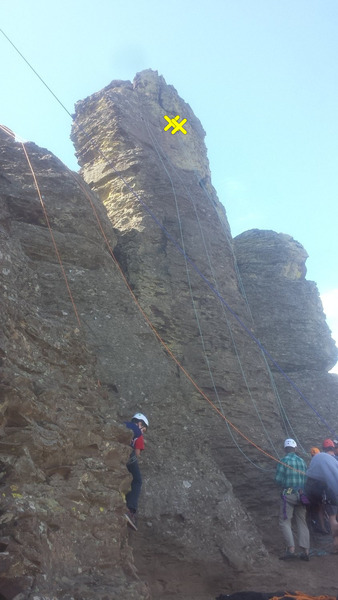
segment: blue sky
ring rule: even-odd
[[[338,279],[336,262],[338,258],[338,116],[338,1],[333,0],[210,0],[206,2],[174,0],[165,5],[153,0],[101,0],[95,3],[90,0],[61,0],[51,3],[40,0],[12,0],[2,11],[1,27],[72,114],[76,101],[94,93],[115,79],[132,80],[136,72],[148,68],[156,69],[191,106],[207,133],[206,139],[213,183],[226,209],[233,236],[252,228],[271,229],[291,235],[304,246],[309,254],[307,278],[317,282],[334,337],[338,340]],[[1,34],[0,51],[2,68],[1,121],[21,136],[51,150],[71,168],[78,169],[69,135],[72,121]]]

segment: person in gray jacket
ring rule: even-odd
[[[334,553],[338,553],[338,524],[337,520],[338,502],[338,462],[335,458],[335,447],[334,443],[330,438],[323,441],[323,452],[314,455],[306,472],[307,478],[304,491],[311,504],[316,505],[325,504],[325,509],[328,515],[333,539],[333,549]]]

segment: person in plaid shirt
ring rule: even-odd
[[[307,468],[305,461],[296,454],[297,445],[294,439],[287,438],[284,443],[285,456],[277,466],[275,478],[276,482],[281,486],[281,498],[279,520],[280,527],[287,546],[286,553],[280,558],[283,560],[293,559],[299,557],[295,552],[295,544],[292,529],[292,519],[295,519],[297,530],[298,543],[302,551],[299,556],[302,560],[309,561],[309,555],[310,539],[309,530],[306,521],[306,506],[301,503],[300,497],[304,489],[306,477],[305,473]]]

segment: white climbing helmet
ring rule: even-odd
[[[133,415],[132,419],[136,419],[140,421],[143,421],[148,428],[149,426],[149,422],[147,418],[144,414],[140,413],[137,413]]]
[[[297,443],[293,439],[289,438],[285,440],[284,444],[284,448],[289,447],[295,448],[297,447]]]

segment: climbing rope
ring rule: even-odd
[[[255,342],[272,362],[277,369],[297,392],[300,396],[308,405],[327,428],[331,434],[337,437],[334,431],[327,422],[307,399],[300,389],[278,364],[271,355],[238,316],[235,312],[225,301],[215,288],[203,274],[187,254],[186,259],[220,301],[226,307],[246,332]],[[182,255],[184,251],[142,199],[132,188],[120,172],[115,167],[111,161],[107,161],[107,158],[100,148],[97,148],[98,153],[107,162],[114,172],[123,182],[153,220],[160,227],[167,237]],[[56,95],[45,82],[5,33],[1,28],[0,31],[13,47],[20,56],[34,73],[72,119],[73,117]],[[78,128],[85,136],[90,144],[91,141],[82,127],[76,124]]]
[[[129,190],[155,222],[162,230],[168,238],[182,255],[185,255],[187,261],[203,280],[220,301],[226,307],[246,332],[250,336],[286,379],[290,384],[304,400],[332,434],[336,435],[334,431],[327,422],[312,405],[294,382],[288,376],[259,341],[246,326],[231,307],[226,302],[215,288],[203,274],[188,255],[184,251],[142,199],[132,188],[123,176],[114,166],[111,161],[108,161],[102,151],[98,148],[98,152],[111,167],[114,172],[118,175]],[[0,31],[6,38],[27,64],[38,77],[43,84],[57,100],[62,107],[73,120],[73,117],[39,75],[22,54],[1,29]],[[77,127],[83,132],[88,140],[88,137],[82,128],[77,123]]]
[[[247,436],[223,414],[198,385],[176,357],[161,337],[140,304],[126,278],[121,267],[118,262],[114,254],[104,230],[100,219],[92,199],[88,191],[76,175],[71,170],[66,167],[68,172],[73,178],[76,183],[82,190],[89,201],[95,216],[101,233],[109,250],[109,252],[127,288],[139,310],[156,337],[176,364],[199,393],[209,404],[220,417],[235,431],[252,446],[268,458],[287,467],[294,471],[302,473],[303,472],[293,468],[273,456],[254,442]],[[34,179],[35,187],[39,188],[34,170],[31,161],[28,162],[30,169],[34,174]],[[18,136],[3,126],[0,126],[2,130],[11,135],[15,140]],[[51,232],[50,220],[47,213],[46,207],[39,189],[45,215],[47,215],[50,230]],[[72,300],[73,306],[76,306],[71,294],[69,295]],[[25,149],[25,156],[28,158],[27,150]],[[61,268],[64,274],[64,269],[61,261]],[[51,237],[54,239],[56,250],[57,248],[54,236]],[[60,256],[58,249],[56,254]],[[69,287],[68,282],[66,282],[68,290]]]
[[[79,327],[81,324],[77,308],[69,285],[67,277],[55,239],[50,223],[43,198],[36,178],[34,170],[26,149],[24,142],[20,142],[32,175],[34,183],[40,202],[46,222],[49,231],[56,256],[58,261],[60,265],[61,270],[67,289]],[[0,124],[0,128],[6,133],[15,139],[16,139],[16,135],[8,128]]]
[[[315,596],[309,595],[303,592],[299,591],[296,591],[291,593],[285,591],[284,595],[280,596],[274,596],[269,599],[270,600],[336,600],[336,596],[323,595]]]
[[[219,293],[215,274],[209,254],[197,211],[193,197],[169,157],[162,152],[162,156],[155,137],[151,132],[148,121],[144,116],[140,114],[140,118],[145,122],[150,140],[157,155],[170,180],[172,188],[173,186],[173,181],[164,162],[164,158],[171,167],[175,175],[175,180],[179,180],[189,197],[191,201],[198,223],[210,270],[213,276],[213,284]],[[277,390],[271,370],[267,361],[265,353],[260,349],[270,380],[280,414],[286,430],[286,435],[290,437],[290,432],[297,441],[299,447],[305,456],[309,455],[302,446],[293,429],[288,419]],[[249,314],[253,324],[253,319],[250,306],[245,291],[244,287],[233,250],[231,241],[228,236],[225,225],[222,221],[218,212],[209,194],[204,185],[200,185],[209,200],[211,206],[216,214],[227,240],[228,245],[231,250],[236,271],[239,283],[247,304]],[[255,404],[240,358],[234,338],[232,333],[232,329],[223,305],[223,311],[240,368],[242,376],[253,404]],[[257,405],[255,409],[264,430],[266,431],[258,410]],[[268,433],[265,433],[275,451],[278,457],[279,456]],[[181,237],[182,235],[182,226],[180,225]],[[218,397],[217,389],[215,389],[216,396]],[[177,198],[175,201],[177,207]],[[201,331],[200,332],[201,337],[203,337]]]
[[[297,445],[305,456],[308,456],[308,452],[304,449],[289,420],[281,399],[271,370],[265,353],[260,349],[262,357],[268,373],[273,391],[275,396],[276,402],[281,419],[284,425],[285,433],[287,437],[292,437],[297,441]],[[252,324],[254,325],[254,321],[250,305],[247,296],[245,288],[237,262],[236,256],[234,252],[233,247],[226,228],[214,204],[210,195],[203,182],[200,181],[195,170],[195,177],[207,198],[210,206],[215,212],[227,240],[232,253],[235,269],[240,289],[246,303]]]
[[[187,261],[185,261],[188,283],[191,299],[198,328],[202,346],[204,357],[217,401],[223,415],[224,413],[222,405],[215,382],[206,350],[204,339],[196,305],[193,295]],[[264,432],[271,446],[280,459],[279,455],[268,433],[262,420],[248,383],[238,351],[229,320],[225,311],[224,306],[222,306],[223,311],[239,366],[251,400]],[[151,143],[170,181],[174,197],[181,239],[181,245],[185,252],[183,230],[175,187],[171,176],[164,162],[164,156],[161,156],[161,151],[155,139],[150,130],[148,121],[145,121]],[[218,289],[217,284],[216,277],[206,243],[204,234],[192,195],[183,182],[176,170],[174,168],[175,174],[175,178],[180,180],[191,201],[198,224],[200,233],[210,270],[213,277],[215,287]],[[228,429],[233,441],[243,456],[257,468],[263,471],[267,470],[255,463],[242,449],[235,438],[228,424],[227,425]],[[169,159],[165,156],[169,163]]]

